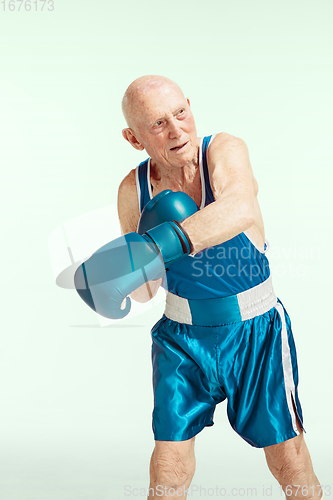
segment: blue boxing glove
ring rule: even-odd
[[[143,235],[133,232],[122,236],[105,245],[98,250],[76,270],[74,281],[76,289],[81,298],[95,311],[103,316],[113,319],[119,319],[124,317],[130,312],[131,302],[128,295],[145,283],[163,276],[166,267],[187,255],[193,251],[193,246],[189,237],[177,221],[167,221],[147,231]],[[126,297],[125,308],[120,308],[123,302]]]
[[[187,218],[197,212],[198,208],[193,199],[185,193],[180,191],[174,192],[170,190],[164,190],[158,194],[145,205],[142,211],[138,225],[137,231],[140,235],[144,233],[149,229],[155,227],[163,222],[175,220],[180,223]]]

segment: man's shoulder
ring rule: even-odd
[[[119,192],[124,192],[131,191],[136,188],[136,168],[134,168],[124,177],[119,186]]]
[[[208,165],[210,166],[214,165],[216,158],[222,158],[231,154],[237,154],[235,155],[243,154],[248,155],[248,149],[246,144],[244,140],[239,137],[224,132],[215,135],[210,143],[207,151],[207,155]]]
[[[235,145],[240,144],[238,145],[245,144],[244,140],[239,137],[230,134],[225,132],[220,132],[222,133],[217,133],[213,138],[213,139],[210,144],[210,147],[214,145],[215,146],[223,146],[227,147],[233,144]]]
[[[132,169],[124,178],[121,182],[119,186],[118,193],[118,214],[123,234],[130,232],[135,231],[138,223],[139,217],[139,206],[137,194],[135,169]]]
[[[131,206],[136,209],[138,204],[137,195],[136,178],[135,167],[127,174],[121,182],[118,189],[118,204],[125,206]]]

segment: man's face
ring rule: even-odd
[[[197,132],[189,101],[176,86],[170,86],[166,85],[156,89],[152,89],[144,95],[133,111],[133,120],[135,136],[149,155],[158,165],[179,168],[183,167],[191,162],[196,160],[198,152]]]

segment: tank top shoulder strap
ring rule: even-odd
[[[215,135],[211,135],[203,138],[202,145],[202,166],[203,174],[205,185],[205,206],[215,201],[210,182],[209,177],[207,158],[207,150],[210,143],[213,139],[214,139]]]
[[[137,192],[140,212],[141,213],[144,207],[152,197],[151,187],[150,182],[150,158],[139,164],[136,168],[135,172]]]

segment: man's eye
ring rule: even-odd
[[[157,121],[155,124],[155,126],[161,126],[162,125],[162,121]]]

